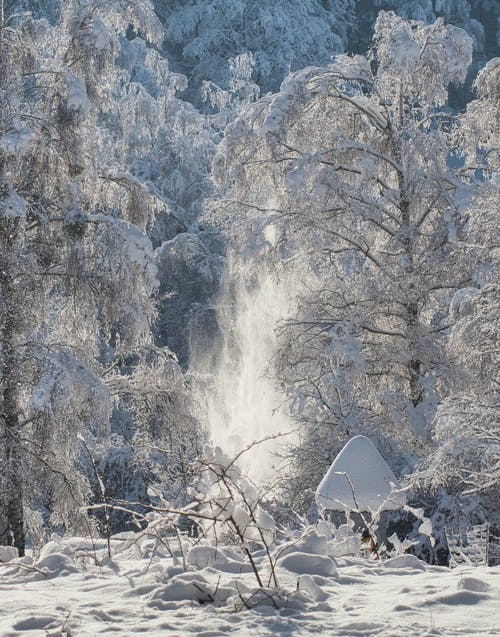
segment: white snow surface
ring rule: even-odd
[[[107,559],[103,539],[93,543],[88,539],[55,537],[44,548],[36,562],[31,557],[19,558],[0,565],[0,636],[5,637],[93,637],[112,634],[118,637],[130,637],[134,635],[214,637],[236,635],[243,637],[309,635],[348,637],[443,637],[500,635],[500,567],[463,567],[455,569],[427,565],[409,554],[382,561],[348,557],[334,559],[313,551],[331,551],[331,542],[309,529],[304,536],[287,544],[288,549],[295,549],[277,560],[278,595],[270,588],[257,589],[251,567],[237,547],[192,545],[194,540],[184,539],[183,552],[189,559],[184,559],[173,538],[169,538],[171,555],[166,546],[167,539],[129,532],[112,537],[112,559]],[[256,550],[254,557],[267,586],[265,552]],[[254,608],[241,610],[241,597],[246,598]],[[269,601],[274,593],[277,608]]]
[[[373,512],[398,509],[406,504],[406,497],[397,479],[372,442],[364,436],[359,435],[353,438],[347,442],[334,461],[318,486],[316,492],[315,497],[318,507],[322,509],[342,511],[368,511]]]

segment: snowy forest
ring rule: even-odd
[[[49,541],[69,560],[68,538],[84,538],[112,558],[114,542],[154,529],[157,538],[174,537],[179,546],[196,540],[190,563],[202,568],[216,563],[203,541],[238,547],[260,591],[237,595],[246,609],[270,599],[275,610],[280,604],[275,543],[305,536],[336,541],[315,496],[319,483],[345,444],[358,435],[368,438],[384,459],[405,498],[386,515],[386,555],[447,567],[451,561],[447,529],[488,525],[492,537],[500,536],[500,439],[498,358],[499,284],[498,186],[499,182],[500,10],[497,0],[0,0],[0,550],[0,560],[24,576]],[[344,555],[331,549],[318,572],[291,566],[293,553],[280,551],[283,569],[326,577],[325,560]],[[303,573],[305,596],[323,604],[318,582]],[[84,635],[60,621],[58,631],[36,621],[46,635]],[[207,594],[209,602],[227,603],[230,587]],[[185,579],[155,609],[178,599]],[[372,510],[370,534],[376,539],[378,519]],[[272,572],[265,584],[259,560]],[[487,595],[472,586],[470,595]]]

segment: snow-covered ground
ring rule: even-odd
[[[191,547],[184,541],[185,556],[172,544],[172,557],[165,546],[147,536],[123,534],[112,539],[112,560],[106,558],[102,539],[95,548],[101,565],[95,565],[93,543],[81,538],[55,539],[45,546],[34,563],[29,557],[0,564],[0,637],[61,637],[130,636],[134,635],[215,637],[230,634],[244,637],[321,635],[349,637],[367,637],[476,636],[500,634],[500,567],[462,567],[454,570],[424,564],[411,555],[402,555],[382,562],[352,557],[332,558],[329,542],[312,530],[305,536],[279,548],[277,575],[281,592],[272,599],[272,588],[257,593],[255,577],[248,562],[236,548]],[[254,554],[262,578],[269,574],[263,550]],[[242,599],[255,608],[242,610]]]

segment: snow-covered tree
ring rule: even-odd
[[[497,226],[498,222],[498,200],[499,192],[498,175],[500,168],[500,153],[498,139],[498,124],[500,112],[500,58],[494,58],[488,62],[478,75],[474,85],[478,98],[469,103],[465,112],[460,118],[460,128],[458,134],[458,141],[465,158],[464,172],[473,187],[473,195],[463,202],[467,212],[467,238],[478,259],[474,280],[478,286],[498,283],[499,269]]]
[[[489,522],[498,524],[498,497],[500,481],[499,449],[500,429],[497,416],[499,391],[498,363],[499,291],[498,285],[500,260],[498,250],[498,179],[499,163],[498,130],[500,75],[500,59],[490,61],[480,73],[476,81],[477,99],[470,103],[460,121],[458,136],[465,158],[463,171],[472,187],[470,196],[462,201],[467,215],[466,235],[469,249],[475,256],[474,287],[470,286],[457,291],[452,300],[450,312],[454,324],[449,334],[449,351],[455,362],[453,388],[438,409],[433,425],[434,445],[425,467],[430,467],[431,486],[443,488],[458,498],[475,497],[478,504],[470,510],[477,512],[487,510]]]
[[[239,1],[155,0],[155,9],[165,25],[165,46],[169,57],[189,79],[188,99],[200,106],[202,94],[231,102],[239,91],[234,82],[234,64],[241,57],[251,53],[253,64],[251,78],[263,93],[277,90],[281,81],[288,73],[310,65],[326,64],[336,54],[346,51],[365,54],[372,44],[372,32],[379,12],[392,10],[402,18],[418,20],[431,24],[438,18],[466,30],[474,41],[474,57],[479,67],[497,49],[498,8],[492,0],[328,0],[300,3],[283,0],[271,2],[267,0]],[[460,88],[454,100],[463,105],[468,94]],[[244,93],[250,86],[250,82],[240,86]]]
[[[289,72],[308,65],[328,62],[332,55],[344,50],[347,33],[352,25],[352,2],[348,0],[312,0],[308,2],[294,2],[290,0],[243,0],[235,2],[231,0],[200,1],[196,0],[156,0],[155,8],[165,25],[165,46],[170,59],[175,60],[180,71],[188,76],[192,88],[191,99],[199,103],[201,86],[206,83],[215,88],[234,91],[238,87],[230,86],[234,61],[243,54],[251,53],[254,61],[254,80],[263,92],[276,89],[281,81]]]
[[[391,10],[404,19],[420,20],[429,24],[442,17],[446,22],[462,28],[473,38],[473,56],[474,62],[468,77],[468,90],[479,67],[495,52],[497,47],[498,19],[498,7],[490,0],[373,0],[355,0],[355,19],[357,28],[353,33],[348,45],[348,50],[363,54],[370,47],[372,29],[378,14],[382,10]],[[470,96],[460,87],[455,87],[454,92],[458,91],[455,100],[463,104]]]
[[[233,215],[242,215],[248,225],[243,240],[266,242],[271,225],[278,234],[276,253],[310,272],[309,293],[304,299],[299,314],[285,326],[281,372],[296,399],[298,417],[327,427],[335,454],[341,436],[370,431],[382,438],[403,441],[407,449],[419,452],[428,439],[428,430],[446,374],[445,332],[449,329],[448,306],[453,292],[470,280],[466,257],[459,241],[462,222],[455,196],[460,184],[449,163],[453,150],[453,117],[440,110],[446,105],[448,85],[464,81],[472,53],[472,41],[464,31],[438,20],[430,25],[382,12],[376,23],[372,58],[339,56],[330,67],[305,69],[287,78],[278,94],[261,99],[252,110],[229,127],[215,163],[219,183],[228,185],[224,206],[218,206],[216,216],[225,227],[234,227]],[[317,432],[311,425],[311,441]]]
[[[499,298],[497,286],[489,285],[479,290],[475,288],[464,289],[456,293],[451,310],[456,321],[450,336],[450,348],[457,364],[455,375],[456,383],[449,395],[439,404],[432,426],[432,447],[427,457],[421,464],[417,473],[418,482],[428,500],[430,495],[436,499],[438,507],[451,509],[446,520],[440,520],[441,525],[450,524],[450,517],[455,518],[454,523],[466,524],[488,522],[496,529],[500,523],[499,515],[500,471],[500,426],[498,420],[499,394],[498,359],[497,355]]]
[[[140,93],[115,63],[120,47],[120,36],[131,26],[151,40],[160,41],[162,31],[149,2],[116,4],[76,2],[65,3],[61,24],[53,27],[24,15],[1,22],[1,47],[0,208],[1,274],[0,353],[1,364],[2,512],[0,540],[24,550],[23,504],[34,502],[55,514],[54,523],[66,524],[83,502],[71,495],[72,469],[79,453],[77,430],[99,439],[108,436],[112,396],[100,376],[133,349],[151,343],[150,327],[155,314],[152,296],[158,286],[152,246],[143,230],[167,204],[141,180],[124,169],[123,145],[117,144],[119,124],[144,125],[139,117],[131,118],[132,104],[141,109]],[[85,491],[84,479],[79,481],[78,491]]]
[[[0,231],[1,286],[0,335],[1,394],[0,398],[2,467],[0,492],[1,496],[0,542],[7,544],[15,543],[20,551],[24,552],[22,442],[24,420],[30,421],[21,411],[23,381],[28,380],[34,364],[30,352],[39,346],[35,334],[42,324],[37,309],[43,278],[43,269],[38,267],[38,255],[31,235],[27,235],[26,229],[34,225],[36,237],[38,222],[19,182],[23,174],[24,160],[28,155],[30,148],[43,128],[36,125],[39,121],[45,124],[45,118],[35,110],[39,107],[35,88],[29,87],[27,78],[33,78],[39,67],[34,41],[43,39],[46,30],[44,25],[25,18],[16,26],[5,16],[2,2],[0,9]],[[24,90],[31,90],[32,101],[23,113],[20,107]],[[47,240],[45,246],[47,253],[50,245]],[[43,191],[40,196],[43,202]]]

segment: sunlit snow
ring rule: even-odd
[[[320,508],[334,510],[372,511],[397,509],[406,503],[406,497],[397,479],[369,438],[360,435],[353,438],[344,446],[318,486],[316,493],[316,502]]]
[[[35,562],[29,557],[0,564],[0,634],[4,637],[93,637],[112,634],[121,637],[136,635],[213,637],[229,634],[243,637],[277,635],[323,635],[343,637],[441,637],[497,635],[499,630],[500,567],[463,567],[456,569],[428,565],[411,555],[401,555],[385,561],[367,560],[356,557],[331,558],[334,543],[310,530],[273,550],[277,560],[278,591],[256,589],[252,569],[237,549],[229,546],[191,546],[195,541],[184,538],[180,547],[175,538],[155,538],[146,534],[124,533],[112,538],[112,559],[105,558],[104,541],[79,538],[53,538]],[[263,552],[253,554],[259,567],[266,568]]]

